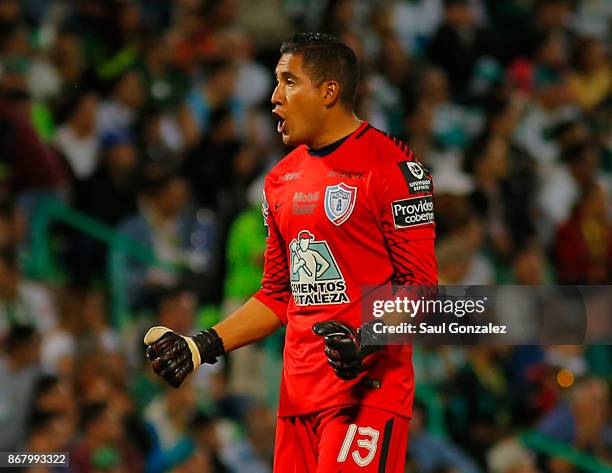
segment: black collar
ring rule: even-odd
[[[318,157],[324,157],[332,153],[340,147],[354,132],[353,132],[348,135],[332,143],[321,148],[315,149],[308,148],[308,152],[311,156]]]

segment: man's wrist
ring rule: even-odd
[[[218,357],[225,354],[225,349],[221,338],[213,328],[212,328],[199,332],[192,337],[198,349],[201,359],[201,363],[205,363],[212,364],[216,363]]]
[[[362,325],[359,330],[359,338],[362,354],[365,356],[383,350],[388,341],[386,336],[378,334],[374,327],[376,323],[385,325],[384,320],[371,320]]]

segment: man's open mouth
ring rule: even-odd
[[[272,112],[277,122],[277,131],[279,134],[283,134],[285,130],[286,120],[286,119],[281,116],[278,112]]]

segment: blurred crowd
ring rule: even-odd
[[[259,203],[263,176],[286,152],[277,136],[269,102],[274,83],[273,71],[281,41],[297,31],[323,31],[335,34],[355,50],[362,66],[357,115],[380,129],[404,139],[434,175],[439,275],[441,284],[609,284],[612,279],[611,179],[612,175],[612,4],[606,0],[0,0],[0,451],[69,451],[72,473],[131,472],[270,472],[276,415],[268,393],[275,390],[282,339],[244,349],[201,371],[179,390],[165,389],[145,366],[141,341],[144,328],[156,322],[187,334],[225,316],[258,289],[265,243]],[[433,391],[416,403],[407,472],[570,473],[584,471],[557,456],[528,448],[516,435],[527,428],[608,463],[612,461],[611,401],[612,351],[606,346],[528,346],[524,347],[415,348],[416,383]],[[130,323],[111,324],[107,244],[67,224],[36,227],[37,211],[52,198],[116,230],[153,255],[151,261],[128,255],[124,275]],[[53,255],[53,272],[33,271],[34,241],[46,230]],[[432,399],[436,398],[446,435],[432,431]],[[29,471],[56,471],[42,466]]]

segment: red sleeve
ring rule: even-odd
[[[411,152],[403,149],[397,153],[397,160],[386,160],[379,171],[377,192],[382,231],[394,271],[392,283],[398,285],[436,286],[438,282],[436,257],[434,252],[435,228],[433,208],[433,183],[431,175],[413,156]]]
[[[267,232],[267,243],[264,255],[264,266],[262,282],[260,290],[253,296],[267,306],[274,312],[285,326],[287,322],[287,308],[290,296],[290,280],[288,268],[287,254],[287,250],[285,242],[276,224],[274,217],[271,212],[266,197],[266,191],[264,191],[262,202],[262,211]]]

